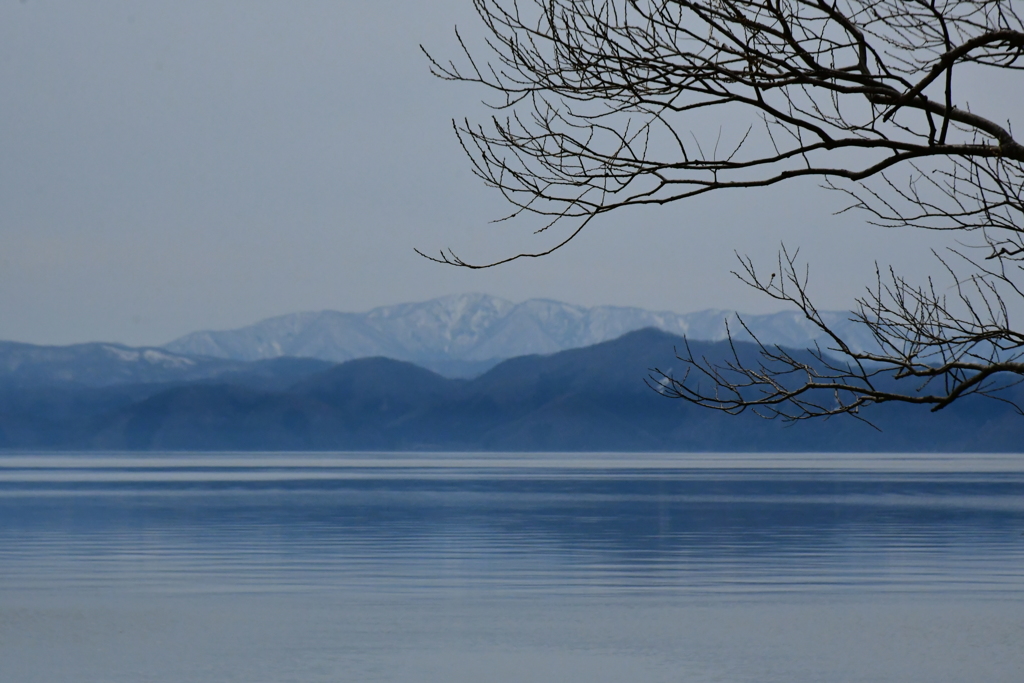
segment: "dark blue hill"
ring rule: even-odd
[[[935,414],[914,405],[877,406],[865,414],[882,432],[848,416],[787,426],[749,413],[734,417],[661,396],[643,383],[651,368],[679,372],[684,368],[672,351],[683,339],[649,328],[597,345],[548,355],[512,358],[473,380],[451,380],[409,363],[382,358],[360,359],[318,371],[304,365],[290,383],[286,372],[264,376],[227,373],[201,381],[161,386],[78,389],[63,395],[63,401],[29,401],[29,394],[0,396],[0,412],[18,405],[21,417],[15,426],[0,413],[0,439],[8,447],[47,446],[59,433],[65,448],[247,450],[476,450],[883,451],[1016,451],[1024,444],[1024,420],[1008,404],[971,397]],[[689,345],[695,355],[722,359],[731,351],[726,343],[699,342]],[[753,358],[757,349],[739,343],[739,354]]]

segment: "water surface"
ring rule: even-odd
[[[0,681],[903,681],[1024,681],[1024,458],[1017,456],[903,456],[244,454],[70,455],[28,454],[0,457]]]

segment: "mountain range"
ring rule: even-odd
[[[160,347],[131,347],[116,343],[89,343],[60,346],[46,346],[0,341],[0,386],[62,382],[96,386],[203,380],[229,375],[252,377],[262,372],[272,375],[299,362],[282,359],[302,359],[314,369],[359,358],[384,357],[410,362],[452,378],[474,378],[508,358],[534,354],[548,354],[607,341],[638,329],[655,328],[693,340],[718,341],[727,338],[727,326],[737,340],[750,339],[734,311],[708,310],[684,315],[624,307],[584,307],[546,300],[531,300],[517,304],[486,295],[469,294],[374,309],[366,313],[310,312],[278,316],[235,330],[194,332]],[[796,311],[762,315],[743,315],[742,320],[763,343],[805,349],[818,343],[827,348],[828,340]],[[865,332],[847,320],[847,313],[829,312],[825,318],[858,347],[864,348],[871,342]],[[279,364],[249,366],[254,363],[276,360]]]
[[[251,362],[178,354],[156,347],[133,347],[109,343],[88,343],[63,346],[42,346],[12,342],[0,342],[0,389],[53,385],[112,386],[196,381],[220,378],[226,381],[242,381],[248,384],[266,382],[273,384],[278,376],[290,377],[331,367],[335,363],[308,358],[283,357]]]
[[[673,350],[688,341],[695,356],[725,360],[734,347],[746,359],[758,354],[732,312],[711,310],[685,315],[617,307],[586,308],[542,299],[517,304],[484,295],[463,295],[376,309],[360,314],[326,311],[276,317],[237,330],[193,333],[161,347],[135,348],[110,342],[51,347],[0,341],[0,449],[255,450],[527,450],[886,451],[1016,451],[1024,441],[1024,419],[1007,403],[969,397],[935,414],[917,406],[889,404],[863,411],[878,429],[850,417],[786,426],[748,414],[733,417],[661,396],[644,382],[653,367],[676,373],[683,369]],[[798,313],[743,316],[744,323],[764,343],[781,345],[814,362],[805,349],[824,340]],[[841,313],[827,313],[827,321],[864,348],[871,342]],[[1024,399],[1023,387],[1011,389],[1007,399]],[[725,341],[727,324],[734,333],[734,345]]]
[[[727,325],[737,340],[750,340],[733,311],[711,309],[689,314],[647,311],[639,308],[604,306],[590,308],[537,298],[517,304],[484,294],[467,294],[438,298],[429,301],[377,308],[365,313],[345,313],[334,311],[306,312],[275,317],[235,330],[194,332],[164,345],[164,350],[183,355],[246,361],[292,356],[339,362],[366,357],[380,356],[411,362],[449,377],[474,377],[505,359],[532,354],[547,354],[609,341],[631,331],[650,327],[694,340],[717,341],[727,338]],[[762,343],[805,349],[818,343],[827,348],[830,340],[795,310],[773,314],[743,315],[742,320]],[[827,312],[824,318],[858,348],[868,348],[873,341],[863,329],[849,322],[847,313]]]
[[[181,381],[92,385],[79,382],[0,384],[0,448],[10,450],[296,450],[623,451],[1017,451],[1024,438],[1024,420],[1008,404],[969,396],[935,415],[918,406],[883,405],[862,412],[877,428],[850,417],[788,425],[749,414],[731,416],[663,397],[643,381],[655,367],[674,373],[683,369],[671,350],[683,342],[682,338],[649,327],[606,342],[552,354],[520,356],[501,363],[473,379],[450,379],[408,362],[374,356],[326,366],[319,360],[284,358],[256,361],[202,378]],[[743,358],[754,358],[758,349],[750,343],[691,342],[692,353],[711,360],[727,358],[734,347]],[[1024,389],[1015,389],[1011,399],[1024,397]]]

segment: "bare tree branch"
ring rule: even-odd
[[[741,356],[730,333],[731,356],[725,363],[694,356],[688,344],[678,357],[688,368],[682,378],[653,368],[649,382],[659,393],[734,414],[750,410],[765,418],[792,421],[845,414],[860,416],[861,407],[894,401],[930,405],[935,412],[964,396],[974,394],[994,396],[1024,379],[1024,336],[1006,326],[1006,310],[996,286],[979,276],[958,284],[954,303],[936,292],[934,286],[914,287],[891,271],[886,278],[878,271],[876,287],[860,300],[851,319],[867,327],[877,344],[874,349],[854,349],[827,324],[807,295],[808,270],[799,268],[796,255],[782,248],[776,271],[766,279],[759,275],[750,259],[741,257],[742,270],[736,276],[773,299],[796,305],[807,318],[830,339],[832,344],[798,353],[776,346],[764,345],[744,324],[744,332],[755,342],[757,354]]]
[[[1024,335],[1011,327],[1006,296],[1024,300],[1019,283],[1024,257],[1024,149],[1000,114],[972,110],[955,89],[967,67],[996,73],[1024,70],[1024,28],[1015,0],[473,0],[486,31],[485,47],[476,51],[456,33],[463,59],[443,62],[425,51],[435,76],[475,84],[492,94],[494,114],[485,123],[455,122],[456,134],[478,177],[503,194],[513,208],[507,219],[540,217],[539,231],[564,230],[554,246],[484,264],[469,264],[449,249],[427,258],[472,269],[550,253],[565,246],[596,217],[631,206],[671,203],[715,191],[769,186],[810,176],[851,199],[848,208],[865,211],[871,222],[884,226],[958,231],[975,240],[937,259],[940,272],[953,283],[948,296],[931,281],[921,287],[883,270],[851,316],[870,331],[876,348],[854,348],[828,326],[809,298],[807,274],[784,249],[772,278],[760,279],[750,259],[742,259],[741,280],[768,296],[796,307],[831,340],[828,348],[798,353],[762,345],[756,362],[736,350],[725,366],[682,352],[690,372],[679,378],[652,371],[651,385],[663,393],[729,412],[752,411],[789,420],[858,413],[867,405],[895,401],[926,404],[936,411],[969,394],[994,395],[1024,376]],[[750,123],[741,130],[695,136],[704,113],[745,113]],[[897,171],[910,170],[907,181],[898,181]]]

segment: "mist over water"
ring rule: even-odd
[[[37,454],[0,458],[0,679],[16,681],[338,681],[564,681],[701,681],[1020,680],[1024,659],[1024,458],[1017,456],[468,455],[464,454],[80,455]]]

